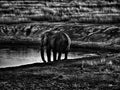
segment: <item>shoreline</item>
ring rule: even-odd
[[[24,68],[23,69],[27,68],[38,67],[42,67],[46,66],[53,65],[53,66],[58,64],[70,62],[76,62],[76,61],[89,59],[90,60],[100,58],[100,56],[98,55],[94,56],[92,56],[79,58],[70,59],[57,61],[47,62],[49,63],[44,63],[40,62],[39,64],[39,62],[27,64],[15,66],[5,67],[0,68],[0,71],[4,70],[3,71],[5,70],[9,70],[20,69]]]

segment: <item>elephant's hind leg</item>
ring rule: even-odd
[[[61,60],[61,52],[59,52],[58,55],[58,60]]]
[[[47,48],[46,52],[47,54],[48,62],[51,62],[51,48]]]
[[[53,61],[56,61],[57,53],[54,49],[53,52]]]
[[[67,60],[68,58],[68,52],[65,52],[65,58],[63,59]]]

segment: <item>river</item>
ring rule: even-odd
[[[7,46],[9,47],[1,48],[0,49],[0,68],[7,67],[19,66],[22,65],[36,63],[43,63],[43,62],[40,55],[40,51],[38,49],[23,47],[13,47]],[[68,55],[68,59],[81,58],[84,56],[88,56],[93,54],[84,54],[84,55],[79,52],[70,52]],[[64,57],[64,55],[62,55],[62,60]],[[46,56],[45,54],[45,58],[47,58]],[[53,58],[52,56],[51,58]]]

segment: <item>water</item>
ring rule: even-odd
[[[9,47],[6,47],[8,48],[1,48],[0,51],[0,68],[5,67],[9,67],[22,65],[34,63],[40,62],[38,63],[43,63],[40,56],[40,51],[39,53],[38,49],[28,48],[23,47],[25,48],[11,47],[13,48]],[[71,59],[77,58],[81,58],[83,55],[81,56],[79,52],[71,52],[67,55],[69,55],[68,58]],[[62,54],[62,60],[63,58],[64,54],[63,56]],[[87,54],[86,54],[87,56],[89,55]]]

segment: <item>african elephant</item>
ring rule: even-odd
[[[53,52],[53,61],[60,60],[61,58],[61,54],[64,53],[65,54],[65,58],[63,59],[67,59],[69,50],[70,50],[71,40],[69,36],[65,33],[61,31],[48,31],[44,33],[41,35],[41,57],[44,63],[45,62],[46,63],[47,62],[44,57],[44,50],[46,50],[46,51],[48,62],[51,62],[51,52]],[[58,53],[58,58],[57,56]]]

